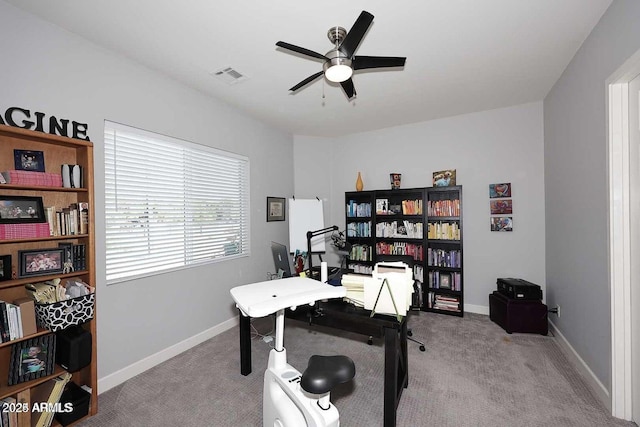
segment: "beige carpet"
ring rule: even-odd
[[[429,426],[577,426],[634,426],[636,424],[613,418],[591,393],[584,381],[568,362],[552,337],[524,334],[508,335],[487,316],[468,314],[463,318],[427,313],[409,317],[415,337],[425,341],[427,352],[420,352],[417,345],[409,342],[409,386],[404,392],[398,409],[397,422],[398,427]],[[253,373],[246,377],[239,374],[239,354],[238,331],[234,328],[154,368],[99,396],[99,414],[83,423],[81,427],[123,426],[261,426],[262,375],[266,366],[269,346],[258,337],[253,342]],[[356,377],[352,384],[342,386],[331,395],[340,412],[342,427],[382,426],[383,350],[381,342],[366,345],[366,337],[316,327],[310,330],[302,323],[287,321],[285,341],[290,363],[302,371],[311,354],[347,354],[356,363]],[[270,317],[253,322],[262,335],[270,331],[273,322]]]

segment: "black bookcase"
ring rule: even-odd
[[[363,191],[359,192],[349,192],[345,193],[346,208],[346,240],[351,246],[348,257],[347,268],[352,272],[364,274],[371,274],[374,263],[375,255],[375,246],[373,217],[375,206],[375,192],[371,191]]]
[[[425,255],[426,263],[424,310],[462,316],[464,311],[463,288],[463,245],[462,222],[462,186],[457,186],[427,188],[426,195],[427,246]]]
[[[420,310],[463,316],[462,234],[461,185],[448,187],[418,188],[391,190],[379,190],[345,193],[346,213],[346,240],[351,245],[347,265],[348,269],[355,273],[371,274],[373,266],[381,255],[404,255],[413,257],[414,276],[422,290],[419,304]]]

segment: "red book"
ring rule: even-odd
[[[29,238],[49,237],[50,235],[49,225],[46,223],[35,223],[13,224],[0,224],[0,240],[24,239]]]
[[[2,173],[2,174],[8,184],[37,186],[56,187],[62,187],[62,178],[61,174],[18,170],[10,170]]]

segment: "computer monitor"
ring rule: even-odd
[[[289,253],[286,246],[275,242],[271,242],[271,248],[277,275],[281,271],[283,272],[282,277],[292,277],[289,258]]]

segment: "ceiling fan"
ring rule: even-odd
[[[363,11],[348,32],[342,27],[337,26],[329,29],[327,35],[335,47],[324,55],[310,50],[281,41],[276,42],[277,46],[315,59],[324,60],[323,70],[308,77],[288,90],[294,92],[324,75],[326,79],[332,82],[340,83],[348,99],[353,98],[356,94],[355,88],[352,79],[353,72],[357,70],[377,68],[398,67],[404,66],[406,57],[356,56],[354,54],[375,17],[367,11]]]

